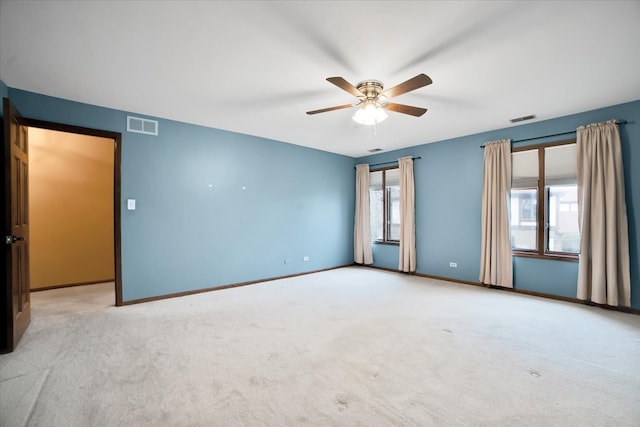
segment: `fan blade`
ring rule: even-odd
[[[341,77],[331,77],[326,79],[326,80],[356,97],[361,97],[364,95],[357,88],[343,78]]]
[[[349,108],[354,106],[354,104],[345,104],[338,106],[332,107],[316,110],[306,112],[306,114],[311,115],[330,111],[342,109]]]
[[[383,106],[389,110],[418,117],[422,116],[427,110],[426,108],[423,108],[394,103],[388,103]]]
[[[395,97],[400,95],[431,84],[432,80],[428,76],[424,74],[420,74],[402,83],[383,92],[380,96],[385,96],[386,98],[390,98]]]

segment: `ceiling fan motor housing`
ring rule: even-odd
[[[380,93],[382,93],[384,87],[382,82],[375,80],[367,80],[361,82],[357,84],[356,88],[364,95],[366,99],[370,100],[371,99],[376,99]]]

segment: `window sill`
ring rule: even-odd
[[[399,246],[399,242],[385,241],[374,241],[372,242],[373,244],[386,245],[395,246]]]
[[[524,252],[517,252],[513,251],[512,254],[514,257],[533,258],[551,260],[558,261],[579,262],[579,255],[561,254],[544,254]]]

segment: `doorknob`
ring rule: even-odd
[[[24,237],[20,237],[11,235],[5,237],[5,243],[8,244],[12,244],[16,242],[17,241],[24,241]]]

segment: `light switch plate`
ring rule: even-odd
[[[136,208],[136,200],[134,199],[128,199],[127,202],[127,209],[130,210],[135,210]]]

